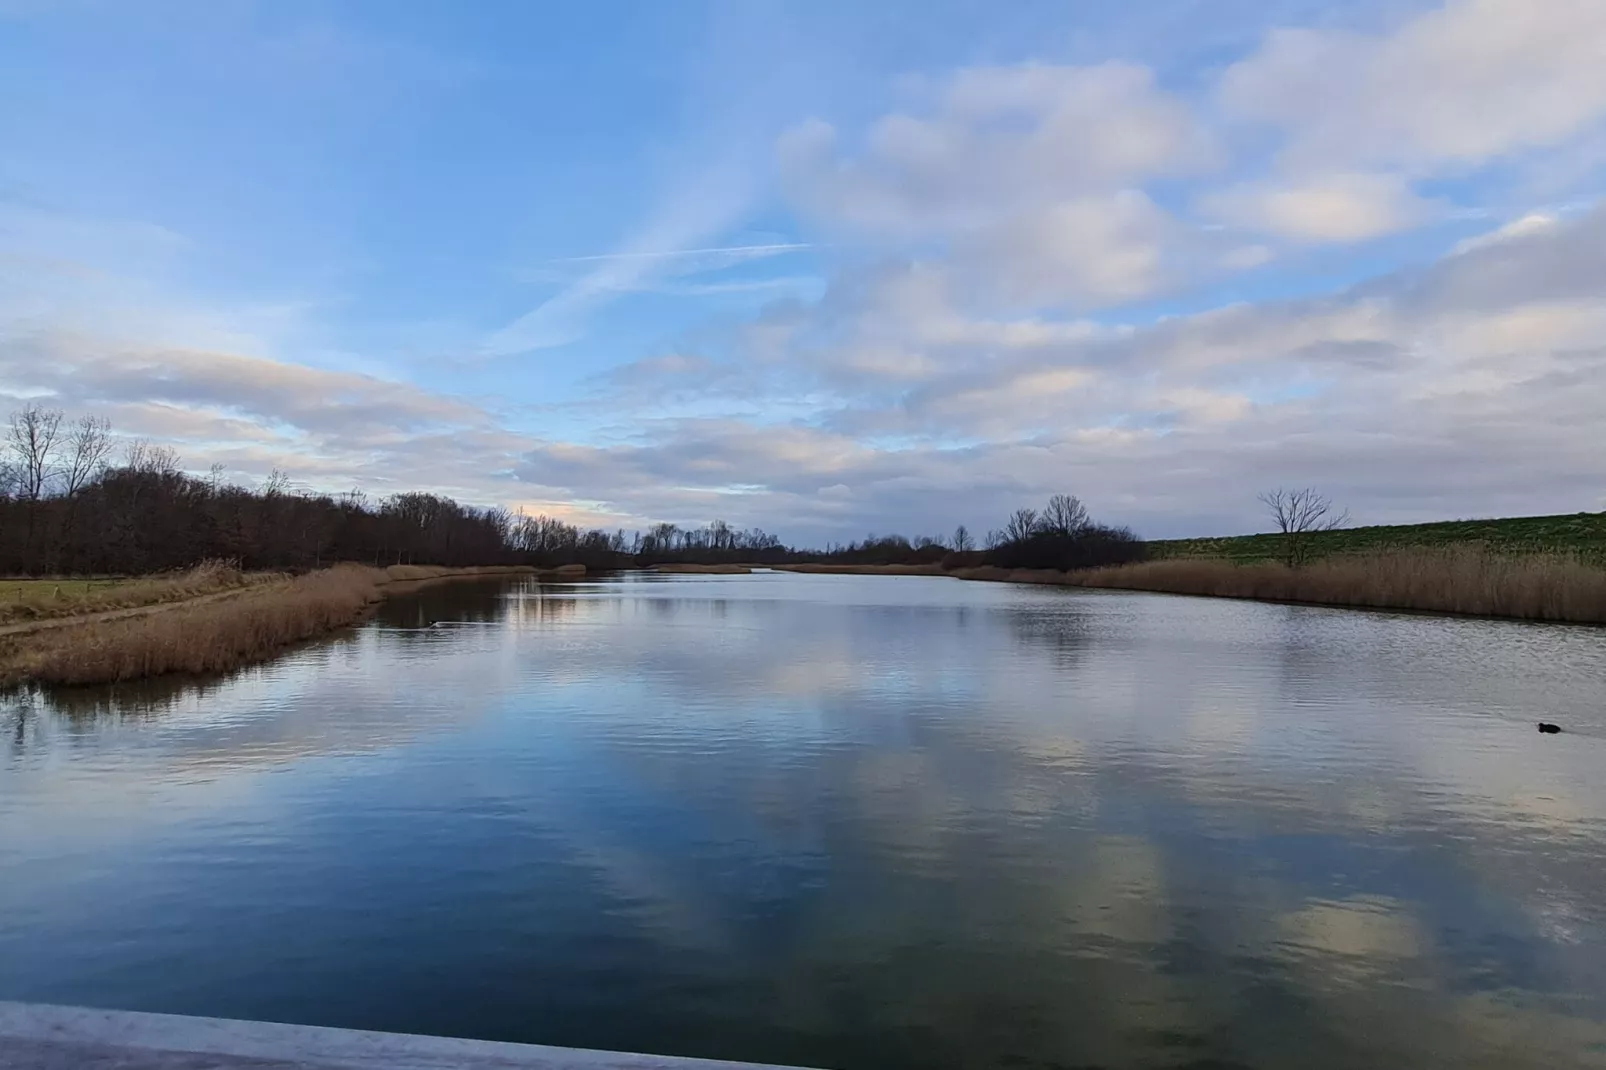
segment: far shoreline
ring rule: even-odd
[[[1298,568],[1272,563],[1241,564],[1211,559],[1169,559],[1069,572],[1044,569],[1007,569],[989,565],[944,570],[941,565],[793,564],[763,566],[779,571],[815,574],[946,577],[960,580],[1099,589],[1262,602],[1311,607],[1416,613],[1470,618],[1606,626],[1606,572],[1566,555],[1506,555],[1470,547],[1444,550],[1404,550],[1326,559]]]

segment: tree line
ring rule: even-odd
[[[1011,568],[1078,568],[1138,560],[1144,546],[1129,530],[1096,524],[1076,497],[1058,494],[1041,510],[1019,509],[978,545],[963,524],[949,538],[877,536],[820,550],[794,549],[763,530],[736,528],[719,519],[700,528],[661,523],[642,531],[584,529],[556,518],[465,505],[438,494],[408,492],[375,499],[357,490],[336,495],[297,490],[281,471],[251,489],[227,481],[220,466],[203,477],[185,471],[175,451],[143,441],[119,441],[104,418],[89,416],[73,421],[57,410],[31,404],[10,416],[0,448],[0,575],[133,574],[183,568],[205,559],[230,559],[249,569],[309,569],[343,560],[385,565],[583,564],[592,569],[640,567],[663,563],[794,563],[998,565]]]
[[[1024,508],[1015,510],[1001,527],[987,532],[980,545],[965,525],[959,525],[948,539],[929,535],[911,540],[901,535],[871,536],[862,541],[830,547],[814,559],[843,564],[940,564],[948,568],[987,565],[1009,568],[1069,570],[1133,562],[1144,558],[1145,546],[1130,529],[1100,524],[1092,519],[1083,503],[1073,495],[1060,494],[1052,496],[1042,509]]]

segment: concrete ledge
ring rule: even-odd
[[[270,1070],[777,1070],[750,1064],[318,1027],[7,1002],[0,1001],[0,1068],[10,1070]]]

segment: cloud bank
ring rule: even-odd
[[[611,253],[546,266],[564,274],[558,294],[526,316],[492,330],[471,361],[556,353],[636,294],[684,300],[772,286],[768,278],[682,279],[786,256],[807,256],[823,282],[664,340],[648,353],[573,371],[587,395],[548,404],[515,396],[469,398],[395,377],[316,367],[253,331],[196,332],[193,316],[109,325],[58,270],[50,282],[16,257],[54,248],[49,232],[12,230],[13,297],[0,303],[0,391],[110,411],[129,431],[176,440],[197,463],[217,457],[245,472],[287,466],[309,481],[386,487],[418,482],[480,501],[539,502],[612,522],[731,520],[813,543],[891,529],[915,533],[986,527],[1012,508],[1060,492],[1078,493],[1102,517],[1156,536],[1257,528],[1256,492],[1276,484],[1318,484],[1366,523],[1603,508],[1606,495],[1606,214],[1595,170],[1571,165],[1606,146],[1606,8],[1592,0],[1452,0],[1382,25],[1268,28],[1255,47],[1215,69],[1179,73],[1124,59],[1074,65],[1037,57],[941,70],[903,85],[898,104],[855,117],[797,114],[763,136],[773,178],[766,210],[791,220],[775,242],[724,240],[754,209],[753,168],[676,181],[656,212]],[[97,249],[140,245],[182,248],[159,230],[127,223]],[[55,242],[94,273],[77,230]]]

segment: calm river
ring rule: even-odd
[[[914,578],[755,574],[751,576],[626,576],[570,585],[456,584],[388,604],[372,624],[219,683],[0,701],[0,998],[792,1063],[845,1070],[1006,1067],[1557,1067],[1606,1064],[1606,631]],[[1568,728],[1542,737],[1539,718]]]

